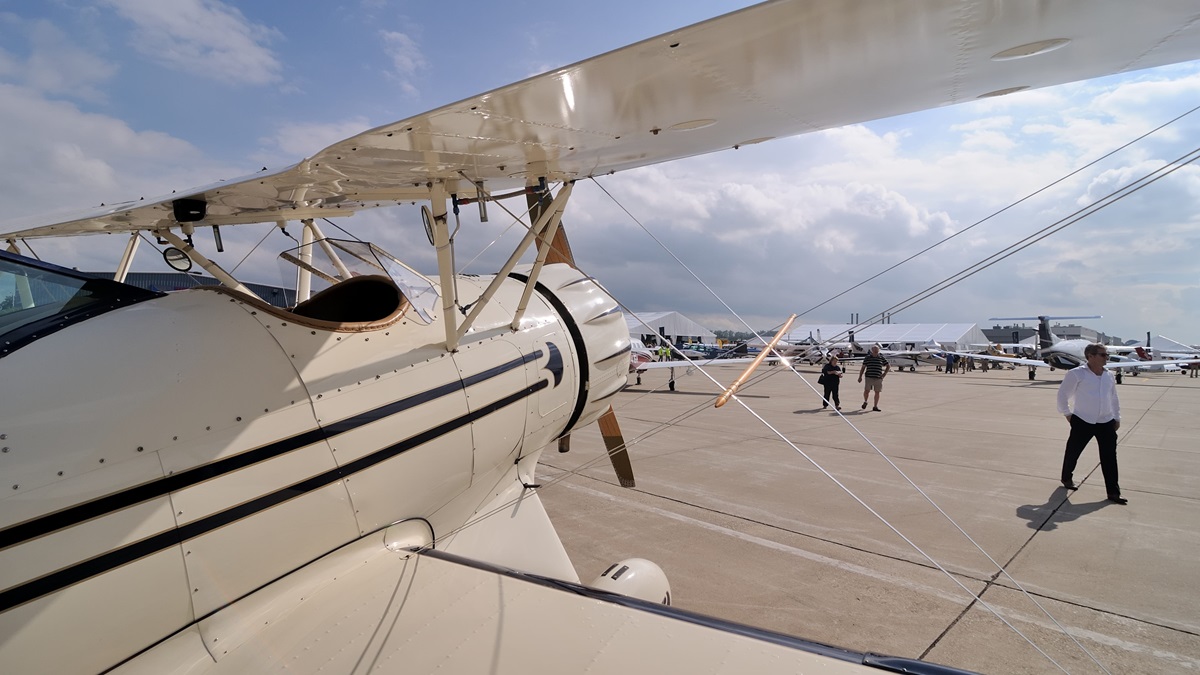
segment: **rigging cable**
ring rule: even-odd
[[[30,244],[26,238],[21,238],[21,242],[28,248],[33,255],[34,258],[40,261],[42,260]]]
[[[1200,148],[1195,148],[1166,164],[1111,192],[1061,219],[940,281],[933,285],[873,315],[866,320],[828,339],[833,340],[851,331],[870,326],[880,322],[885,315],[909,308],[1032,245],[1109,206],[1180,169],[1185,167],[1200,159]]]
[[[265,240],[277,226],[273,222],[267,232],[253,248],[228,272],[231,277],[235,271],[247,260],[250,255],[262,245]]]
[[[911,306],[1000,261],[1031,245],[1108,206],[1122,198],[1195,161],[1197,157],[1188,158],[1189,153],[1170,164],[1114,192],[1067,217],[975,264],[937,284],[882,312],[877,316],[882,317],[897,307],[904,309]],[[873,450],[878,454],[944,517],[1002,573],[1019,588],[1026,597],[1055,623],[1058,628],[1065,634],[1098,666],[1106,673],[1110,672],[1035,599],[1029,594],[1027,590],[1008,573],[1006,569],[989,554],[960,526],[939,506],[881,450],[847,418],[838,413]],[[737,398],[739,403],[789,445],[803,456],[819,470],[888,527],[920,553],[936,567],[947,575],[983,606],[993,613],[1004,623],[1060,669],[1066,672],[1060,665],[1019,630],[1002,617],[981,598],[970,591],[915,544],[901,533],[879,514],[805,453],[793,444],[788,439],[754,411],[744,402]],[[1116,149],[1020,200],[960,231],[892,266],[849,289],[805,311],[804,315],[853,290],[947,241],[1002,213],[1108,157],[1200,108],[1197,107]],[[753,333],[761,339],[757,332],[753,329],[706,284],[622,205],[593,177],[592,180],[653,239],[703,286]],[[663,429],[697,413],[708,405],[705,402],[667,422],[660,425],[635,438],[632,442],[627,442],[625,447],[631,447]],[[546,484],[546,486],[552,485],[596,463],[609,453],[605,453],[577,468],[562,474]],[[789,364],[789,368],[815,393],[816,389],[809,383]],[[700,370],[720,388],[720,384],[709,374]],[[752,382],[760,381],[772,375],[764,374]],[[617,301],[621,305],[623,310],[635,316],[627,307]],[[492,513],[498,512],[506,507],[501,507]],[[515,222],[522,222],[517,217]],[[676,349],[671,345],[671,349]]]
[[[874,275],[850,287],[797,315],[801,317],[831,302],[926,253],[937,247],[1011,209],[1106,159],[1193,113],[1200,109],[1199,105],[1156,127],[1069,173],[963,229],[898,262]]]
[[[732,397],[765,426],[879,520],[964,590],[1063,672],[1067,672],[1060,664],[980,597],[968,589],[940,564],[902,533],[887,520],[810,456],[793,443],[736,395]],[[599,187],[645,232],[740,321],[757,336],[762,339],[738,314],[652,233],[602,186]],[[878,453],[943,516],[965,535],[965,531],[940,507],[887,457],[848,417],[835,409],[836,414],[840,417],[874,450]],[[1064,628],[1018,583],[1017,587],[1098,665],[1106,673],[1110,672]],[[968,536],[968,540],[978,549],[1010,579],[1012,579],[1000,564],[984,551],[976,541]],[[788,368],[816,394],[818,390],[789,363]],[[725,389],[709,374],[700,369],[702,373],[720,388]]]
[[[932,565],[944,574],[976,602],[989,611],[1036,650],[1040,654],[1056,666],[1061,671],[1068,672],[1056,661],[1032,640],[1010,622],[988,603],[968,588],[943,566],[913,541],[905,535],[881,514],[873,508],[813,458],[805,452],[751,408],[742,398],[735,395],[733,399],[790,447],[804,458],[814,467],[898,536]],[[706,288],[716,300],[726,307],[729,311],[749,328],[748,324],[717,294],[706,284],[681,260],[656,237],[601,185],[600,188],[621,208],[653,239],[692,276],[695,280]],[[456,529],[441,536],[438,541],[450,536],[466,527],[502,512],[521,498],[518,496]],[[851,421],[839,412],[839,416],[878,452],[883,454]],[[723,386],[711,375],[699,367],[698,371],[714,383],[719,390],[725,390]],[[817,389],[789,364],[789,368],[816,394]],[[542,487],[546,487],[566,478],[573,474],[567,473],[551,481],[544,483]],[[612,298],[625,311],[633,314],[627,307],[616,298]],[[945,517],[953,522],[949,515],[938,507],[939,512]],[[607,457],[609,453],[603,453],[593,461],[598,461],[603,457]],[[932,501],[925,492],[920,492],[926,499]],[[763,374],[763,379],[771,375]],[[978,547],[976,543],[968,537],[970,541]],[[627,441],[625,447],[631,446]],[[1101,669],[1107,671],[1097,662]],[[1085,648],[1084,652],[1091,656]],[[713,394],[714,400],[718,394]],[[697,412],[701,407],[697,405]],[[675,347],[671,346],[674,350],[678,351]],[[706,402],[703,407],[708,407]],[[995,560],[988,556],[989,560]]]
[[[368,243],[359,238],[328,218],[326,217],[322,217],[322,220],[327,223],[340,230],[345,234],[355,240],[361,243]]]

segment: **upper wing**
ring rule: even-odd
[[[989,95],[1200,58],[1200,25],[1191,2],[1138,4],[1125,0],[1057,0],[1053,2],[997,2],[993,0],[913,0],[901,3],[866,0],[779,0],[758,5],[679,30],[352,137],[282,171],[262,173],[149,200],[116,204],[66,218],[26,220],[10,238],[159,228],[176,224],[171,205],[180,197],[205,201],[209,224],[231,224],[351,214],[359,209],[428,197],[430,182],[447,181],[447,193],[473,196],[480,180],[488,191],[522,187],[543,177],[550,181],[574,180],[767,140],[976,99]]]

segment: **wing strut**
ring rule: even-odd
[[[458,337],[456,315],[455,311],[458,301],[454,279],[455,273],[446,204],[446,189],[443,182],[435,181],[429,185],[432,216],[433,242],[436,250],[442,301],[442,310],[446,339],[446,351],[451,352],[457,351]]]
[[[540,226],[547,217],[549,220],[538,237],[538,254],[515,313],[511,328],[517,330],[530,299],[541,269],[547,262],[552,263],[564,262],[575,268],[574,262],[570,255],[570,248],[566,242],[565,233],[560,227],[562,214],[570,197],[574,183],[565,184],[549,207],[540,211],[537,221]],[[560,242],[568,254],[565,258],[558,253]],[[522,243],[522,251],[527,244]]]
[[[134,230],[131,235],[118,267],[114,276],[114,280],[118,282],[124,283],[133,259],[140,242],[140,233]]]
[[[541,213],[537,219],[484,292],[475,303],[467,316],[457,330],[457,338],[461,340],[477,317],[505,281],[524,253],[536,238],[540,241],[537,261],[530,272],[522,297],[511,326],[514,331],[519,327],[520,319],[527,304],[546,256],[544,241],[553,236],[558,227],[562,212],[570,197],[573,185],[569,183],[561,189],[548,209]]]
[[[157,230],[156,234],[184,252],[190,258],[219,280],[222,284],[252,297],[260,299],[253,291],[227,273],[223,268],[200,253],[190,244],[167,229]]]

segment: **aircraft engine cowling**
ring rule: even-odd
[[[671,605],[671,592],[669,582],[663,570],[654,562],[640,558],[631,558],[612,564],[589,584],[591,587],[651,602]]]
[[[612,397],[627,384],[631,346],[627,326],[619,306],[609,293],[593,278],[566,264],[548,264],[543,267],[536,287],[538,292],[552,304],[563,320],[572,336],[579,359],[581,390],[573,420],[562,433],[595,421],[608,409]],[[527,269],[512,273],[512,277],[525,280]]]

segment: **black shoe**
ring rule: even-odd
[[[1068,490],[1077,490],[1078,486],[1071,480],[1063,480],[1062,483],[1063,487]]]
[[[864,401],[861,406],[862,407],[860,408],[865,410],[867,406],[867,402]]]
[[[836,408],[836,410],[841,410],[841,406],[839,405],[837,405]]]
[[[1107,500],[1120,505],[1124,505],[1128,504],[1128,499],[1124,498],[1120,496],[1108,495]]]
[[[873,407],[872,410],[876,412],[880,412],[881,411],[880,408],[876,407]]]
[[[823,410],[828,408],[828,406],[827,404],[823,404],[822,408]]]

